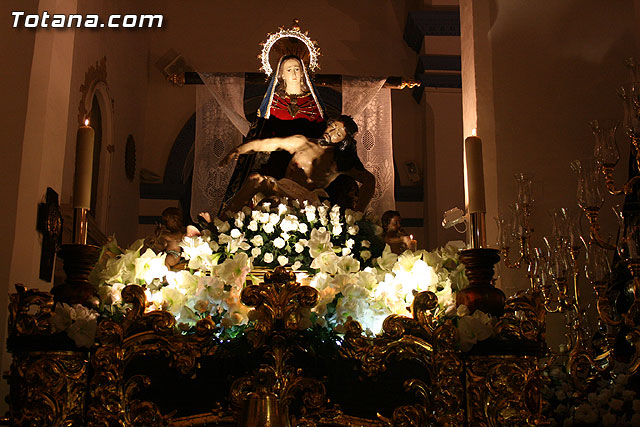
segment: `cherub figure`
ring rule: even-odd
[[[182,240],[185,234],[185,228],[183,224],[183,214],[181,209],[176,207],[168,207],[162,213],[162,223],[157,226],[153,235],[147,237],[144,242],[145,248],[151,248],[155,253],[165,252],[167,255],[165,259],[165,263],[169,268],[174,267],[180,262],[181,256],[181,248],[179,244]]]

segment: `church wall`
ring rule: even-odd
[[[147,40],[149,29],[112,29],[96,31],[86,30],[76,32],[76,39],[68,121],[67,147],[65,157],[63,203],[72,203],[73,179],[75,160],[75,141],[78,124],[78,109],[82,96],[80,89],[85,82],[85,74],[89,73],[88,82],[95,78],[89,69],[98,65],[102,58],[106,58],[106,87],[104,91],[112,100],[102,107],[103,125],[102,157],[100,175],[102,194],[98,194],[99,200],[96,219],[105,234],[115,235],[121,245],[129,245],[135,238],[137,229],[140,157],[145,137],[145,108],[147,84]],[[81,13],[95,13],[105,16],[112,14],[141,13],[128,2],[123,1],[113,2],[92,1],[82,4]],[[132,182],[127,179],[125,173],[125,144],[129,134],[133,135],[137,145],[136,176]]]
[[[50,290],[50,283],[39,278],[39,268],[41,248],[41,236],[36,230],[38,204],[43,201],[48,186],[60,194],[62,185],[62,165],[64,161],[66,126],[66,111],[69,100],[69,77],[71,73],[74,37],[74,31],[36,31],[24,29],[13,29],[12,21],[6,25],[13,31],[7,35],[9,41],[15,41],[15,46],[25,45],[24,53],[16,55],[16,63],[23,74],[17,81],[14,91],[15,105],[21,107],[11,112],[7,119],[12,121],[7,127],[21,141],[14,146],[19,155],[15,154],[7,159],[15,162],[8,170],[13,174],[7,183],[17,182],[17,193],[11,203],[15,203],[15,215],[4,218],[15,234],[11,248],[11,255],[8,259],[9,273],[2,294],[13,290],[14,283],[23,283],[33,288]],[[46,10],[58,10],[62,13],[73,13],[76,9],[76,1],[60,2],[53,0],[42,0],[38,3],[12,4],[10,10],[37,13]],[[0,338],[4,343],[7,321],[7,300],[0,297],[0,323],[1,329]],[[1,371],[9,368],[9,358],[3,347]],[[0,396],[7,392],[7,384],[3,381],[0,385]]]
[[[10,2],[0,21],[0,43],[9,60],[2,70],[2,116],[3,141],[0,158],[5,209],[0,222],[7,244],[1,249],[4,261],[0,269],[3,286],[0,291],[0,342],[6,342],[7,294],[13,290],[13,283],[23,283],[29,287],[49,290],[52,284],[38,279],[41,239],[35,228],[37,203],[43,201],[47,186],[59,193],[61,204],[70,204],[75,160],[75,146],[80,89],[86,70],[103,56],[107,57],[109,91],[114,103],[110,141],[104,141],[104,145],[113,144],[115,162],[108,178],[114,201],[110,208],[110,225],[104,231],[122,236],[126,245],[128,236],[134,237],[136,232],[138,189],[137,182],[129,183],[124,176],[124,145],[129,132],[140,140],[144,140],[144,101],[146,97],[146,37],[142,31],[115,31],[83,29],[77,30],[42,28],[36,29],[12,28],[13,18],[9,11],[16,10],[31,13],[92,13],[105,14],[132,11],[127,2],[73,1],[42,0]],[[3,398],[9,388],[3,380],[0,384],[0,413],[7,409]],[[1,372],[9,368],[10,358],[3,345]]]
[[[453,240],[466,240],[466,236],[457,232],[452,228],[444,229],[441,224],[444,212],[455,207],[464,209],[464,182],[462,166],[463,151],[462,136],[462,116],[461,93],[460,89],[444,89],[432,88],[425,91],[424,95],[427,148],[424,160],[426,170],[424,216],[426,249],[431,249],[442,246]]]
[[[9,278],[13,244],[15,236],[15,222],[17,214],[17,200],[22,150],[27,104],[27,99],[25,95],[28,91],[30,73],[35,37],[35,33],[28,31],[17,31],[12,28],[13,18],[9,13],[4,13],[0,18],[0,49],[6,57],[11,57],[11,66],[0,67],[0,80],[6,83],[0,86],[0,96],[2,100],[0,114],[0,126],[3,130],[0,146],[0,180],[3,184],[2,196],[5,201],[3,208],[2,220],[0,221],[1,233],[4,237],[4,244],[0,246],[0,257],[3,261],[0,265],[0,283],[5,284],[9,282]],[[37,1],[24,2],[12,1],[7,9],[33,11],[37,10]],[[6,292],[2,291],[0,295],[0,304],[6,307],[7,299]]]
[[[488,199],[497,197],[497,204],[501,213],[508,214],[508,206],[516,197],[513,175],[518,171],[533,175],[534,206],[531,220],[535,230],[534,246],[541,246],[541,237],[552,233],[548,210],[554,207],[568,207],[576,211],[576,178],[568,166],[572,160],[592,155],[594,140],[588,125],[589,120],[611,118],[622,119],[622,103],[614,91],[630,78],[624,66],[625,59],[634,54],[634,13],[632,1],[606,2],[596,1],[546,2],[544,6],[522,0],[499,0],[491,2],[489,42],[492,56],[495,121],[495,136],[497,188],[488,186]],[[622,199],[608,196],[602,215],[604,237],[615,236],[614,219],[610,209],[613,201],[620,203]],[[503,286],[513,289],[525,286],[524,274],[503,269]],[[628,142],[620,131],[618,137],[622,158],[617,173],[618,183],[625,174]],[[495,235],[490,235],[490,243],[495,242]]]
[[[3,211],[0,217],[0,232],[4,240],[0,248],[0,319],[0,343],[6,341],[8,294],[14,290],[11,275],[14,242],[23,238],[22,234],[16,231],[16,219],[20,213],[18,209],[18,198],[23,142],[27,109],[29,83],[35,39],[35,33],[27,30],[17,31],[12,28],[13,18],[10,13],[2,13],[0,17],[0,50],[6,58],[11,58],[0,70],[0,81],[4,82],[0,87],[1,108],[0,113],[0,129],[2,129],[2,141],[0,145],[0,181],[2,185]],[[5,3],[6,10],[37,11],[38,1],[13,1]],[[0,384],[0,409],[3,413],[4,396],[9,388],[3,380]],[[4,344],[0,351],[2,355],[1,372],[7,371],[9,365]],[[28,276],[22,280],[26,283]]]
[[[157,65],[170,50],[181,55],[194,70],[218,72],[257,72],[260,65],[257,59],[260,42],[266,40],[267,33],[274,32],[281,26],[289,26],[294,18],[299,18],[302,30],[308,30],[312,38],[318,41],[321,51],[321,73],[413,77],[417,56],[402,39],[407,14],[416,2],[360,1],[345,2],[334,0],[324,0],[315,2],[295,2],[277,1],[265,3],[256,1],[230,2],[198,2],[190,9],[179,3],[167,1],[155,3],[165,16],[166,26],[162,31],[150,33],[149,64],[149,91],[146,120],[147,138],[141,165],[162,177],[173,140],[195,109],[195,90],[193,86],[175,87],[168,83]],[[420,123],[422,107],[412,100],[392,105],[401,109],[400,115],[419,118],[409,126],[395,126],[394,141],[400,149],[396,151],[396,165],[403,167],[405,161],[418,159],[421,171],[424,134]],[[260,20],[247,25],[247,16],[259,16]],[[405,92],[402,97],[410,97],[409,89]],[[407,179],[404,169],[400,179]]]

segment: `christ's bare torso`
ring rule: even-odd
[[[315,142],[306,140],[298,146],[287,168],[285,177],[309,189],[325,188],[338,175],[334,157],[334,150],[337,148],[330,146],[322,146]]]

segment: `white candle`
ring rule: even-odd
[[[466,175],[466,180],[468,203],[468,213],[486,212],[484,184],[483,164],[482,157],[482,143],[480,138],[476,136],[468,136],[465,141]]]
[[[93,167],[93,160],[94,142],[95,132],[91,126],[90,128],[88,118],[84,125],[78,128],[76,148],[76,157],[74,181],[73,202],[74,208],[84,208],[89,209],[91,200],[91,190]]]

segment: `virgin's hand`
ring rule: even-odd
[[[237,149],[233,149],[221,160],[218,166],[221,167],[227,166],[231,161],[237,160],[239,153]]]

